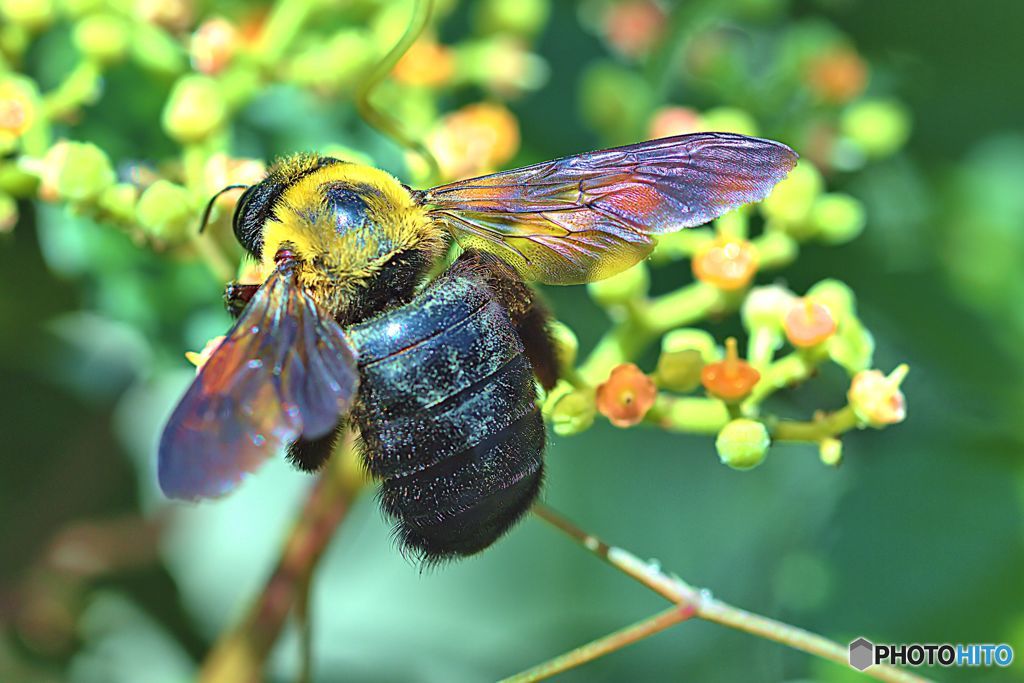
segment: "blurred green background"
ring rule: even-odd
[[[657,114],[756,124],[758,133],[785,141],[821,170],[829,188],[864,202],[864,234],[839,246],[804,244],[798,262],[758,282],[780,281],[799,292],[827,276],[841,279],[856,291],[861,319],[875,333],[877,368],[909,363],[906,422],[846,436],[842,467],[826,468],[810,445],[777,445],[758,469],[740,473],[718,463],[712,438],[598,424],[577,437],[551,437],[545,500],[581,526],[744,608],[799,625],[844,643],[862,634],[877,642],[1008,642],[1019,650],[1011,669],[930,670],[936,680],[1024,680],[1024,267],[1024,92],[1018,86],[1024,4],[1010,0],[974,4],[950,1],[750,0],[649,2],[440,2],[433,37],[456,57],[424,54],[427,73],[400,73],[378,98],[456,170],[474,156],[457,147],[468,133],[443,116],[482,100],[512,113],[520,141],[487,148],[495,166],[508,167],[650,136]],[[197,197],[210,191],[189,177],[190,132],[166,121],[165,102],[182,72],[220,68],[187,63],[189,37],[207,16],[222,15],[241,28],[264,17],[250,2],[66,2],[27,3],[0,1],[1,83],[15,67],[51,93],[85,56],[103,61],[103,76],[37,142],[9,143],[0,174],[10,224],[0,241],[0,364],[4,389],[0,481],[0,680],[139,683],[189,680],[216,635],[235,622],[263,583],[310,479],[274,461],[226,500],[194,506],[169,505],[155,488],[155,446],[163,421],[194,374],[181,355],[227,329],[220,278],[195,256],[186,233],[195,221],[127,223],[61,193],[48,197],[45,173],[30,164],[58,137],[95,143],[108,154],[121,180],[143,189],[157,177],[179,178]],[[314,680],[480,682],[508,675],[660,610],[664,602],[531,518],[480,557],[424,573],[400,556],[370,494],[362,496],[331,546],[313,585]],[[214,137],[233,157],[267,160],[279,154],[344,146],[415,184],[418,175],[397,146],[358,119],[351,98],[360,74],[404,27],[407,5],[366,1],[315,3],[314,20],[253,85]],[[563,676],[564,681],[847,681],[855,672],[716,625],[691,621]],[[849,380],[831,371],[772,400],[776,412],[793,416],[840,407]],[[545,291],[557,315],[590,347],[609,323],[582,286]],[[141,22],[168,40],[163,58],[133,44],[124,55],[100,55],[120,35],[79,29],[85,19],[102,13]],[[293,628],[272,653],[269,679],[293,681],[299,664]],[[656,270],[655,288],[665,290],[692,279],[685,263]],[[884,112],[858,129],[847,117],[857,106],[881,102]],[[706,326],[719,340],[740,330],[732,315]]]

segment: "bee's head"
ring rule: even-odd
[[[301,155],[287,160],[274,166],[263,180],[248,187],[237,202],[233,219],[233,227],[234,233],[240,244],[253,256],[258,259],[263,259],[264,234],[270,221],[281,222],[275,212],[285,190],[310,174],[328,166],[346,163],[334,158],[311,155]]]
[[[355,321],[394,303],[408,298],[445,245],[440,229],[433,225],[422,206],[415,201],[409,189],[384,171],[323,156],[304,155],[286,159],[274,165],[263,180],[247,189],[238,202],[233,221],[235,235],[244,248],[270,268],[277,250],[286,248],[294,254],[299,266],[299,281],[326,307],[341,319]]]

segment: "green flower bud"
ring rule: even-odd
[[[178,80],[172,90],[164,110],[162,118],[163,125],[168,134],[180,142],[185,143],[201,141],[223,125],[227,117],[227,109],[220,87],[214,79],[200,75],[187,75]]]
[[[843,114],[841,120],[841,132],[855,143],[870,157],[878,158],[888,156],[899,150],[906,142],[909,137],[911,127],[910,116],[906,108],[901,104],[892,100],[873,99],[860,101],[847,109]]]
[[[357,80],[364,70],[372,64],[375,54],[371,40],[366,32],[358,30],[347,30],[335,34],[328,43],[314,44],[298,53],[287,66],[286,70],[289,80],[295,83],[307,85],[342,85]]]
[[[13,230],[18,218],[18,212],[17,205],[13,197],[4,193],[0,193],[0,234],[7,233]]]
[[[783,329],[784,321],[797,298],[789,289],[778,285],[754,287],[742,304],[741,317],[745,328],[749,333],[747,358],[751,364],[758,368],[764,367],[771,362],[778,349],[782,347],[785,336]]]
[[[638,128],[650,112],[653,95],[647,81],[637,73],[610,62],[600,62],[589,67],[580,81],[580,95],[578,99],[581,117],[593,128],[610,136],[614,142],[626,142],[622,132]]]
[[[758,129],[757,124],[753,117],[745,111],[737,108],[729,107],[717,107],[706,111],[702,115],[704,128],[709,131],[734,133],[752,136],[758,135]]]
[[[688,350],[695,350],[699,352],[702,360],[705,364],[718,361],[721,357],[720,351],[713,337],[706,331],[694,328],[680,328],[669,332],[663,336],[661,346],[662,354],[675,353]]]
[[[138,192],[135,186],[129,183],[118,183],[109,187],[98,197],[97,204],[100,209],[108,214],[118,221],[124,223],[129,223],[134,221],[136,217],[136,205],[138,198]]]
[[[645,263],[641,262],[634,266],[614,276],[588,284],[587,289],[592,299],[602,307],[624,304],[630,301],[645,297],[649,291],[650,279],[648,269]]]
[[[46,27],[54,18],[54,9],[52,0],[0,0],[0,16],[13,24],[32,30],[39,30]]]
[[[559,367],[563,376],[571,371],[575,364],[577,357],[579,345],[578,339],[572,329],[560,321],[552,321],[548,326],[549,333],[554,344]]]
[[[145,190],[139,199],[136,208],[136,218],[146,232],[169,243],[185,241],[196,229],[196,216],[193,207],[193,198],[186,188],[166,180],[158,180]]]
[[[73,40],[76,47],[82,54],[102,64],[112,64],[123,59],[129,47],[130,37],[128,25],[123,18],[113,14],[103,13],[84,17],[76,23],[73,32]]]
[[[103,150],[91,143],[65,142],[61,154],[54,160],[58,165],[54,175],[55,181],[54,188],[58,197],[72,202],[86,202],[94,199],[115,182],[116,176],[110,161]]]
[[[761,422],[744,418],[739,418],[731,421],[724,426],[716,438],[716,448],[721,462],[734,469],[743,470],[750,469],[762,463],[771,442],[767,429]]]
[[[864,206],[860,201],[848,195],[839,193],[824,194],[816,200],[812,208],[811,221],[819,238],[823,241],[830,244],[839,244],[847,242],[858,236],[862,231],[866,222]]]
[[[819,445],[819,456],[822,463],[829,466],[837,466],[841,463],[842,457],[842,444],[840,440],[836,438],[829,437],[822,440]]]
[[[836,334],[829,339],[826,348],[830,359],[851,374],[866,370],[872,366],[875,343],[873,336],[856,317],[851,315],[846,318]]]
[[[19,25],[13,24],[8,25],[6,21],[0,19],[0,72],[10,68],[6,61],[5,54],[10,55],[20,55],[26,52],[33,37],[27,28]]]
[[[711,230],[704,228],[694,228],[656,236],[656,246],[651,256],[651,261],[657,264],[669,261],[676,261],[691,257],[709,242],[715,239]]]
[[[98,11],[102,10],[107,3],[107,0],[59,0],[58,5],[61,12],[69,18],[76,19]]]
[[[812,286],[807,292],[806,297],[816,302],[825,305],[830,311],[837,321],[841,322],[846,318],[856,314],[856,297],[852,289],[841,281],[833,279],[825,279]]]
[[[550,70],[544,59],[528,51],[522,43],[514,38],[496,36],[461,43],[455,52],[456,60],[455,70],[460,80],[477,84],[498,93],[513,93],[526,90],[533,90],[542,86],[548,78]]]
[[[577,389],[567,382],[560,381],[549,395],[543,406],[543,412],[550,422],[555,433],[561,436],[567,436],[576,434],[586,430],[593,424],[596,413],[595,395],[592,389]]]
[[[475,6],[474,20],[477,30],[483,33],[509,33],[528,37],[536,34],[546,25],[550,11],[550,0],[484,0]]]
[[[690,348],[661,354],[658,359],[657,367],[653,379],[658,387],[686,394],[701,385],[701,371],[705,364],[700,351]]]
[[[187,62],[187,53],[180,43],[169,33],[157,25],[147,22],[137,22],[132,26],[131,39],[131,47],[134,58],[146,69],[168,74],[176,74],[184,70]]]
[[[788,177],[777,185],[772,193],[760,205],[766,217],[781,224],[787,231],[797,237],[805,237],[813,233],[813,226],[809,225],[812,207],[823,191],[824,181],[819,171],[810,162],[804,160],[789,173]]]
[[[741,317],[745,328],[749,331],[762,328],[776,330],[782,330],[783,321],[796,299],[795,294],[788,289],[779,285],[753,287],[742,304]]]

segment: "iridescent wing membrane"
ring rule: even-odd
[[[359,385],[354,353],[337,323],[328,316],[321,314],[313,300],[296,284],[292,263],[282,263],[258,290],[222,344],[213,353],[170,418],[159,445],[158,480],[166,496],[188,499],[223,495],[235,487],[242,477],[296,438],[316,439],[335,429],[340,416],[347,411]]]
[[[578,155],[437,187],[420,195],[419,200],[431,207],[431,215],[447,227],[463,247],[491,251],[518,269],[525,278],[551,284],[576,284],[601,279],[618,273],[645,258],[654,247],[653,236],[703,224],[738,206],[763,199],[797,162],[797,154],[781,143],[727,133],[702,133],[662,139]]]

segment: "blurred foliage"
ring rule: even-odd
[[[1024,324],[1024,133],[1018,117],[1024,95],[1010,87],[1024,5],[1005,0],[978,9],[954,3],[869,3],[852,0],[582,0],[438,0],[433,24],[372,98],[433,151],[445,176],[461,177],[639,139],[700,130],[729,130],[784,140],[803,155],[797,171],[762,206],[662,241],[651,263],[589,288],[548,288],[569,378],[545,405],[553,425],[545,499],[601,536],[648,556],[735,604],[799,624],[844,643],[860,634],[885,642],[1007,642],[1024,648],[1024,430],[1021,426]],[[358,117],[352,99],[362,79],[405,29],[409,2],[296,0],[274,4],[180,0],[0,0],[0,360],[6,392],[0,502],[0,681],[188,681],[215,636],[235,621],[263,582],[309,480],[277,461],[226,500],[187,509],[165,503],[154,484],[155,444],[164,419],[193,374],[181,355],[227,329],[221,286],[244,263],[226,223],[236,194],[222,196],[205,236],[196,235],[197,216],[211,194],[230,182],[252,182],[275,155],[313,149],[386,168],[416,187],[433,181],[425,167]],[[325,558],[313,587],[315,680],[477,681],[499,678],[653,612],[658,601],[531,520],[480,557],[423,576],[396,553],[371,498],[363,496]],[[563,676],[564,680],[851,681],[853,672],[711,624],[689,623]],[[879,372],[908,362],[906,422],[889,431],[850,431],[840,447],[831,434],[813,434],[819,448],[768,440],[766,421],[848,409],[846,427],[889,422],[905,407]],[[706,369],[732,361],[766,372],[784,359],[780,384],[814,375],[815,380],[779,394],[748,387],[759,409],[730,414]],[[297,668],[294,631],[273,653],[271,678],[291,681]],[[1015,680],[1024,675],[1020,656],[1010,670],[933,672],[945,680]],[[741,339],[744,359],[722,352],[729,337]],[[636,336],[637,301],[653,306]]]

